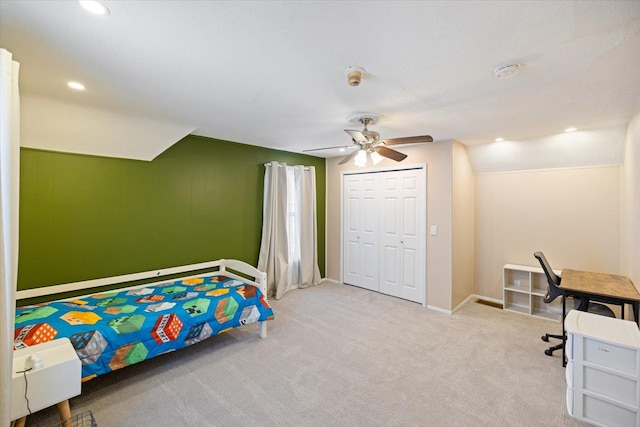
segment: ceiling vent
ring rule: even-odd
[[[507,64],[498,67],[494,69],[494,74],[496,78],[504,79],[512,77],[519,73],[521,65],[519,64]]]

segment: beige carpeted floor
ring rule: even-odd
[[[272,301],[276,319],[269,322],[269,337],[259,340],[257,324],[237,329],[193,346],[95,379],[83,385],[82,395],[70,400],[73,414],[91,411],[99,427],[126,426],[571,426],[583,425],[567,415],[565,403],[565,381],[559,353],[551,359],[542,352],[549,345],[539,340],[542,333],[560,330],[561,324],[519,315],[477,303],[470,303],[451,316],[425,309],[417,304],[350,286],[324,283],[316,287],[290,292],[279,301]],[[27,425],[51,426],[57,423],[56,409],[47,409],[28,418]]]

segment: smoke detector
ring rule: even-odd
[[[351,86],[357,86],[360,84],[365,71],[362,67],[350,66],[345,69],[344,73],[347,77],[348,83]]]
[[[521,65],[516,63],[517,64],[508,64],[502,65],[494,69],[494,74],[496,78],[506,79],[514,76],[519,73]]]

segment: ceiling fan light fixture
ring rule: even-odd
[[[383,156],[374,151],[370,155],[373,165],[377,165],[378,164],[383,160]]]
[[[362,131],[349,129],[343,129],[352,140],[352,144],[344,149],[356,149],[341,159],[338,165],[342,165],[352,161],[358,167],[363,167],[367,165],[370,159],[374,165],[378,164],[383,158],[387,158],[399,162],[407,158],[408,155],[387,147],[390,145],[415,144],[433,142],[433,138],[429,135],[414,136],[386,139],[382,140],[378,132],[368,130],[368,125],[375,124],[379,117],[378,115],[367,113],[354,116],[349,120],[352,122],[359,122],[363,127]],[[311,151],[341,148],[344,147],[328,147],[319,149],[302,150],[306,152]]]
[[[367,164],[367,155],[366,151],[362,150],[360,150],[354,159],[354,165],[358,167],[365,167]]]

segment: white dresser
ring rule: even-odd
[[[634,322],[573,310],[568,313],[565,322],[567,337],[566,352],[568,360],[566,371],[567,390],[566,401],[569,414],[574,417],[597,426],[623,426],[636,427],[640,426],[640,331]]]

